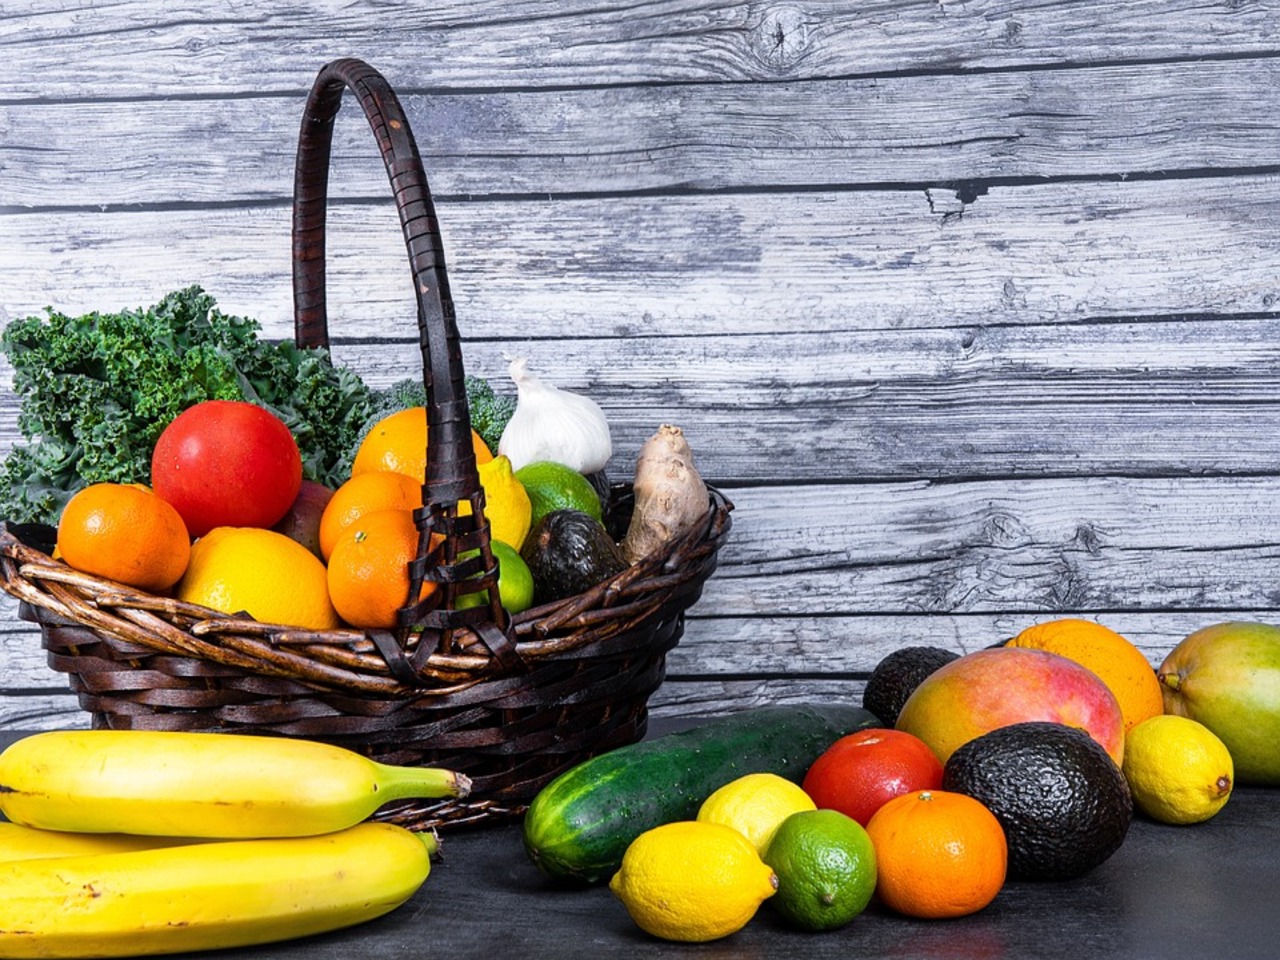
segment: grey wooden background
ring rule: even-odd
[[[553,381],[597,398],[614,424],[614,477],[626,475],[641,441],[663,421],[686,429],[703,473],[736,501],[734,534],[653,703],[658,712],[711,712],[772,700],[859,696],[867,672],[892,648],[918,642],[972,651],[1055,615],[1093,617],[1129,635],[1157,662],[1190,629],[1226,618],[1280,618],[1280,110],[1280,21],[1267,1],[887,0],[757,3],[372,2],[6,0],[0,22],[0,321],[52,306],[68,311],[139,306],[188,283],[202,283],[226,310],[260,317],[271,336],[290,336],[289,225],[294,146],[306,90],[324,61],[352,54],[376,65],[402,94],[436,191],[469,371],[503,381],[506,356],[521,354]],[[417,374],[411,289],[389,192],[364,120],[352,104],[339,118],[332,184],[330,294],[336,357],[378,384]],[[86,722],[8,600],[0,605],[0,727],[27,728]],[[7,381],[0,403],[0,449],[14,443],[17,406]]]

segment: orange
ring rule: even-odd
[[[981,910],[995,898],[1005,882],[1008,858],[1006,837],[998,820],[985,805],[967,795],[939,790],[923,790],[904,794],[888,802],[873,815],[866,829],[874,845],[877,867],[877,895],[891,910],[917,918],[943,918],[963,916]]]
[[[156,592],[167,590],[181,577],[189,562],[190,540],[186,527],[177,510],[146,488],[132,484],[98,483],[84,488],[71,497],[58,520],[56,553],[73,568],[147,591]]]
[[[324,564],[303,545],[281,533],[256,527],[217,527],[196,541],[192,548],[190,563],[175,592],[179,599],[229,614],[246,612],[258,621],[310,630],[330,630],[341,625],[329,599]]]
[[[423,505],[420,477],[416,482],[403,473],[383,470],[354,476],[339,487],[326,505],[321,517],[319,529],[319,542],[323,558],[328,561],[341,534],[360,517],[376,510],[389,509],[412,510]]]
[[[352,468],[352,476],[374,471],[392,471],[405,474],[421,485],[425,477],[428,428],[425,407],[412,407],[392,414],[377,422],[368,432],[357,451]],[[489,462],[494,457],[478,434],[472,429],[472,439],[477,465]]]
[[[1062,618],[1027,627],[1005,646],[1035,649],[1063,656],[1091,670],[1111,691],[1120,705],[1125,734],[1140,722],[1164,713],[1161,687],[1155,670],[1138,648],[1122,635],[1107,627],[1092,621],[1074,618]]]
[[[406,604],[410,588],[408,565],[417,554],[418,531],[409,510],[388,509],[374,511],[362,516],[345,530],[334,547],[329,561],[327,577],[329,594],[338,613],[348,624],[362,628],[390,629],[396,625],[396,611]],[[420,598],[428,596],[437,586],[431,581],[423,583]]]

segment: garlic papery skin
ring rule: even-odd
[[[527,358],[519,357],[510,362],[509,373],[518,390],[516,408],[499,441],[498,454],[508,456],[514,471],[536,461],[549,460],[563,464],[585,474],[602,470],[612,455],[611,437],[608,422],[600,406],[588,397],[563,390],[542,381],[527,370]]]

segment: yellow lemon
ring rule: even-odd
[[[328,630],[341,625],[328,594],[326,569],[322,562],[305,547],[281,533],[261,528],[222,527],[211,530],[191,547],[189,564],[175,591],[178,599],[230,614],[246,612],[258,621],[315,630]]]
[[[763,863],[752,844],[739,832],[721,824],[678,820],[641,833],[626,849],[620,868],[608,884],[639,928],[654,936],[673,941],[702,942],[725,937],[742,928],[755,915],[761,903],[776,892],[778,880],[771,869]]]
[[[723,785],[705,799],[696,817],[698,821],[723,824],[739,831],[754,845],[759,855],[763,857],[778,827],[793,813],[816,810],[816,804],[800,786],[778,775],[771,773],[752,773]]]
[[[1214,816],[1228,800],[1233,786],[1234,769],[1230,753],[1220,739],[1205,726],[1188,718],[1162,714],[1142,722],[1127,734],[1122,768],[1137,807],[1152,819],[1171,824],[1188,824],[1202,822]]]
[[[531,527],[532,506],[528,493],[514,474],[508,457],[501,455],[486,463],[480,464],[476,470],[485,496],[485,515],[489,522],[491,538],[504,543],[519,551]],[[465,516],[471,513],[469,501],[459,502],[459,514]]]

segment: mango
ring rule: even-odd
[[[1012,724],[1033,721],[1055,722],[1082,729],[1096,740],[1119,766],[1123,759],[1123,716],[1115,696],[1097,675],[1080,664],[1059,655],[1039,650],[1005,647],[976,651],[945,664],[923,680],[903,705],[895,727],[924,741],[944,763],[958,747],[986,733]]]
[[[1197,630],[1180,642],[1167,656],[1157,672],[1162,688],[1166,713],[1188,717],[1208,727],[1227,747],[1233,759],[1237,782],[1280,786],[1280,627],[1254,622],[1237,621],[1217,624]]]

